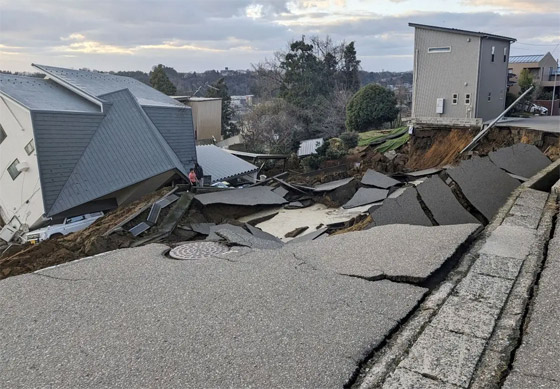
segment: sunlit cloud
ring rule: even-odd
[[[85,38],[85,36],[79,33],[73,33],[69,35],[65,37],[63,37],[59,38],[63,41],[78,40],[84,40]]]
[[[148,45],[141,45],[134,47],[130,49],[131,51],[148,50],[175,50],[196,51],[219,52],[223,52],[225,50],[199,46],[191,44],[184,44],[174,41],[168,41],[160,44]]]
[[[62,46],[57,46],[53,48],[53,51],[64,52],[76,53],[93,54],[133,54],[133,50],[120,46],[115,45],[105,44],[101,42],[93,41],[81,41],[79,42],[75,42],[68,45]]]
[[[0,44],[0,55],[13,56],[23,54],[19,51],[23,49],[23,47],[19,46],[13,46],[2,44]]]
[[[263,5],[261,4],[252,4],[248,6],[247,6],[245,10],[245,12],[246,16],[254,20],[262,18],[263,14]]]
[[[293,0],[287,2],[288,9],[306,9],[327,10],[335,8],[342,8],[346,6],[346,0]]]
[[[537,1],[531,0],[462,0],[463,4],[471,6],[484,7],[499,8],[504,10],[508,10],[516,12],[549,12],[558,9],[558,0],[541,0]]]

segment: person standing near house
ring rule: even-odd
[[[196,174],[194,168],[191,168],[189,174],[188,173],[189,182],[191,186],[191,189],[197,186],[197,179]]]
[[[195,163],[194,168],[195,174],[200,187],[204,186],[204,181],[203,170],[201,166],[197,163]]]

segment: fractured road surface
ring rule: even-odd
[[[406,283],[370,281],[338,274],[301,251],[309,242],[273,250],[253,250],[242,248],[204,260],[173,260],[161,255],[167,246],[151,245],[140,248],[119,250],[30,274],[9,278],[0,282],[0,324],[3,340],[0,349],[1,387],[98,387],[103,386],[142,387],[340,387],[350,380],[365,357],[417,306],[427,289]],[[449,254],[471,234],[476,225],[466,225],[460,238],[456,229],[442,249]],[[427,228],[408,237],[411,261],[418,253],[417,243],[432,232]],[[374,240],[375,227],[358,238]],[[345,252],[332,251],[323,255],[337,257]],[[392,228],[398,229],[403,226],[385,226],[385,230]]]

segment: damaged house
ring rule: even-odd
[[[412,117],[415,122],[448,125],[479,125],[483,122],[496,118],[505,108],[505,98],[507,89],[509,52],[511,43],[515,42],[514,38],[485,33],[411,23],[408,24],[415,29],[414,47],[413,96]]]
[[[47,75],[44,79],[40,78],[0,74],[0,215],[6,224],[2,232],[2,238],[9,238],[16,231],[36,228],[47,220],[112,209],[136,199],[176,179],[184,179],[196,160],[196,152],[191,108],[134,79],[108,74],[38,65],[32,65]]]

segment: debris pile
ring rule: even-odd
[[[438,167],[389,175],[370,169],[361,174],[361,169],[340,171],[335,169],[324,175],[308,176],[280,174],[245,188],[232,189],[202,188],[195,194],[188,192],[185,187],[168,188],[108,214],[83,231],[56,239],[51,239],[34,246],[25,245],[7,250],[0,259],[0,279],[115,249],[139,246],[155,242],[165,242],[173,246],[190,241],[220,242],[229,246],[242,246],[257,249],[277,249],[288,243],[293,244],[304,241],[322,239],[328,236],[390,224],[405,224],[427,226],[488,223],[510,194],[519,184],[552,162],[535,146],[519,144],[492,152],[487,158],[475,156],[454,166]],[[326,177],[337,178],[328,182]]]

